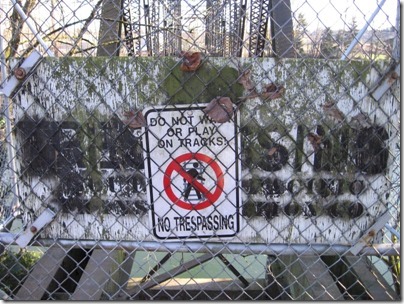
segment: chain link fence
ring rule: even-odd
[[[400,288],[400,2],[392,0],[373,1],[249,0],[76,0],[72,1],[2,0],[0,9],[1,101],[1,156],[0,205],[1,241],[0,291],[3,299],[60,300],[198,299],[289,300],[400,300]]]

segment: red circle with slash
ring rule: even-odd
[[[187,153],[175,158],[166,168],[163,180],[164,189],[168,197],[173,203],[182,208],[188,210],[199,210],[207,208],[215,203],[223,192],[224,184],[224,175],[218,163],[208,156],[200,153]],[[216,179],[216,189],[212,192],[196,179],[186,172],[186,171],[181,165],[184,161],[197,160],[201,162],[206,163],[206,167],[210,167],[214,172]],[[177,197],[172,188],[171,177],[173,173],[177,173],[189,183],[190,185],[203,194],[206,200],[196,204],[189,203]]]

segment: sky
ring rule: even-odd
[[[344,20],[349,23],[353,16],[356,18],[359,28],[362,28],[376,9],[378,5],[383,0],[290,0],[293,12],[296,18],[299,13],[303,13],[309,24],[309,32],[318,28],[330,27],[333,29],[342,29],[344,26]],[[371,25],[375,29],[389,28],[396,25],[396,18],[397,4],[400,0],[386,0],[381,10],[375,18]],[[61,0],[66,4],[72,4],[80,9],[74,9],[75,16],[86,18],[91,10],[91,5],[86,5],[89,1],[79,0]],[[184,4],[196,5],[202,8],[204,0],[183,0]],[[11,0],[0,0],[4,9],[11,6]],[[67,8],[64,13],[72,13]],[[164,0],[157,0],[163,4]],[[258,1],[256,0],[246,0],[249,1]],[[136,0],[128,0],[131,2]]]
[[[307,31],[310,33],[318,29],[322,30],[326,27],[330,27],[333,31],[343,29],[348,30],[348,26],[353,18],[357,19],[357,30],[361,30],[383,0],[290,0],[293,14],[295,19],[294,24],[296,25],[296,19],[299,13],[302,13],[308,23]],[[91,12],[94,5],[98,0],[60,0],[65,6],[59,6],[54,17],[55,26],[72,23],[78,19],[85,20]],[[372,22],[368,30],[377,29],[388,29],[396,25],[396,17],[398,0],[385,0],[382,8]],[[204,16],[206,8],[206,0],[182,0],[183,12],[192,12],[197,20],[204,20]],[[49,10],[49,6],[50,0],[43,0],[38,2],[31,16],[39,27],[46,20],[51,20]],[[8,4],[0,8],[0,19],[4,17],[5,12],[10,12],[11,0],[0,0],[1,4]],[[183,16],[182,20],[185,31],[187,30],[191,21]],[[89,26],[94,33],[98,32],[98,22],[94,22]],[[80,31],[84,24],[80,23],[68,29]],[[155,0],[159,3],[162,4],[173,0]],[[42,32],[49,31],[49,24],[43,27]],[[127,0],[131,2],[143,3],[143,0]],[[4,31],[7,26],[2,26],[0,30]],[[249,1],[259,1],[257,0],[246,0]],[[236,0],[239,4],[241,0]],[[57,16],[62,16],[59,20]]]
[[[309,24],[307,28],[311,31],[319,27],[322,28],[325,26],[335,29],[344,29],[344,20],[349,23],[354,16],[358,24],[358,28],[361,29],[369,19],[382,1],[380,0],[291,0],[291,5],[296,17],[299,13],[303,13]],[[372,28],[377,29],[389,28],[396,25],[396,16],[398,0],[386,0],[383,5],[381,10],[374,19],[371,25]]]
[[[318,22],[322,23],[333,28],[343,28],[344,22],[340,19],[350,20],[355,16],[360,27],[364,26],[366,22],[376,9],[383,0],[290,0],[292,8],[296,16],[300,11],[304,14],[309,24],[310,29],[317,28]],[[397,4],[399,0],[386,0],[381,10],[375,18],[371,25],[377,28],[388,28],[396,24],[396,18]],[[75,13],[84,17],[88,15],[89,7],[83,6],[88,1],[76,0],[75,3],[79,3],[82,8],[80,11],[76,11]],[[183,0],[183,4],[187,3],[191,5],[195,5],[201,9],[205,6],[201,3],[205,0]],[[157,0],[161,3],[166,2],[163,0]],[[64,0],[67,4],[70,1]],[[258,1],[256,0],[246,0],[249,1]],[[128,0],[131,2],[134,0]]]

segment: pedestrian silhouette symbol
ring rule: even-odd
[[[183,195],[185,199],[190,200],[190,195],[192,188],[195,193],[199,201],[200,200],[202,199],[202,195],[200,191],[191,183],[186,181],[186,179],[183,179],[185,186],[184,192]],[[187,170],[186,173],[193,177],[192,181],[199,180],[203,182],[205,179],[201,176],[202,168],[199,167],[200,164],[198,162],[194,162],[191,169]]]

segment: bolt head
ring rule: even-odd
[[[25,69],[20,67],[20,68],[15,69],[14,74],[17,79],[20,80],[24,79],[26,75],[26,73]]]

